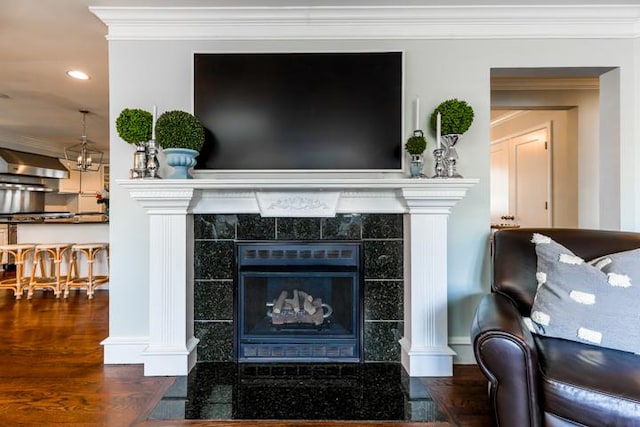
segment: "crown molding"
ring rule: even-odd
[[[328,6],[288,7],[133,7],[93,6],[89,9],[108,26],[109,31],[107,36],[109,40],[232,40],[341,39],[488,39],[557,38],[640,38],[640,5],[601,4],[596,5],[488,5],[447,6],[443,5],[422,6]]]
[[[599,90],[599,77],[593,77],[565,78],[566,77],[552,78],[538,77],[534,78],[520,77],[491,77],[491,91],[538,90]]]

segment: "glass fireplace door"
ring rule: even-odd
[[[237,351],[239,361],[361,361],[361,349],[360,247],[358,243],[297,243],[293,244],[271,243],[238,243],[239,265],[236,301],[237,325]]]

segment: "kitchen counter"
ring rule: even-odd
[[[109,242],[109,226],[108,222],[88,222],[61,222],[17,223],[17,243],[84,243]],[[107,253],[101,252],[96,261],[94,269],[95,274],[108,274]],[[86,276],[86,263],[81,263],[81,274]]]
[[[5,224],[31,224],[54,223],[108,223],[108,216],[101,212],[84,212],[73,214],[69,212],[47,212],[4,213],[0,215],[0,223]]]
[[[27,224],[108,224],[110,220],[106,219],[90,219],[68,218],[62,219],[55,219],[47,220],[39,222],[18,222],[15,224],[22,224],[20,223]]]
[[[58,243],[63,242],[78,243],[109,242],[109,224],[105,222],[45,222],[43,223],[17,223],[17,243]]]

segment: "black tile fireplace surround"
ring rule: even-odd
[[[331,218],[266,218],[256,214],[203,214],[194,216],[195,251],[194,318],[195,335],[200,341],[197,348],[198,362],[236,362],[234,350],[234,330],[236,326],[233,307],[234,301],[235,245],[251,241],[357,241],[362,242],[363,278],[360,293],[362,297],[362,316],[364,323],[361,360],[365,362],[400,362],[399,340],[403,334],[403,214],[341,214]]]

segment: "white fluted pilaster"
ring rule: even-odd
[[[466,193],[466,188],[452,186],[448,188],[425,188],[403,189],[402,194],[407,207],[404,219],[405,281],[404,310],[405,327],[404,336],[401,340],[401,359],[403,366],[410,376],[452,376],[454,352],[448,345],[447,304],[447,226],[450,210]]]
[[[149,344],[143,352],[144,372],[146,376],[163,375],[186,375],[195,364],[197,339],[193,335],[193,248],[193,216],[188,213],[193,194],[193,188],[167,190],[157,189],[150,191],[131,191],[132,197],[139,201],[148,213],[150,234],[149,243],[149,290]]]

